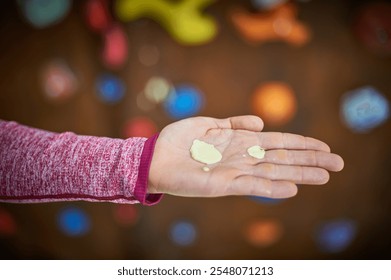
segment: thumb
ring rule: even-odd
[[[224,119],[216,119],[216,122],[219,128],[228,129],[243,130],[247,130],[251,131],[258,132],[262,131],[264,124],[262,120],[262,119],[257,116],[251,115],[245,115],[243,116],[236,116]]]

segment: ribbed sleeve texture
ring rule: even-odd
[[[54,133],[32,128],[14,122],[0,121],[0,201],[29,203],[80,200],[100,202],[105,201],[119,203],[141,203],[145,205],[153,205],[160,201],[162,196],[157,194],[151,195],[147,193],[148,176],[150,164],[157,135],[148,139],[139,137],[125,139],[115,139],[103,137],[81,136],[70,132],[60,133]]]

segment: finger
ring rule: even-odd
[[[342,170],[344,165],[343,159],[338,155],[331,153],[322,151],[310,150],[291,150],[280,149],[276,150],[270,150],[265,153],[265,157],[258,164],[265,162],[276,164],[290,165],[311,166],[323,168],[332,171],[336,172]]]
[[[286,198],[294,196],[297,194],[297,187],[294,183],[287,181],[274,181],[249,175],[243,175],[233,179],[230,190],[229,195],[242,195],[261,196],[271,198]]]
[[[290,181],[296,184],[302,184],[321,185],[327,183],[329,179],[329,173],[325,169],[316,167],[296,166],[286,165],[282,165],[267,163],[262,163],[255,166],[252,170],[252,175],[263,178],[271,180],[275,180]]]
[[[237,116],[224,119],[215,119],[218,128],[227,129],[235,129],[239,130],[239,129],[252,131],[257,132],[259,132],[263,130],[264,124],[261,118],[251,115],[247,115],[243,116]]]
[[[329,146],[325,143],[317,139],[289,133],[271,132],[264,132],[259,134],[259,139],[261,147],[265,149],[284,149],[307,150],[317,150],[321,151],[330,152]]]

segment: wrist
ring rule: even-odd
[[[150,182],[150,178],[151,164],[154,152],[156,142],[159,135],[157,134],[149,138],[145,141],[140,161],[138,176],[135,188],[134,197],[141,203],[145,205],[152,205],[157,203],[161,200],[162,196],[158,194],[154,189],[148,186],[153,186]]]

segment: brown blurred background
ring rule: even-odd
[[[132,217],[122,223],[114,217],[118,206],[113,204],[80,202],[26,205],[0,203],[0,229],[0,256],[5,259],[206,259],[374,259],[391,258],[391,226],[389,216],[391,212],[391,148],[391,127],[389,121],[365,133],[356,133],[344,125],[340,115],[341,97],[344,93],[363,86],[372,85],[389,99],[391,94],[391,64],[390,53],[379,53],[365,47],[353,34],[352,27],[359,8],[371,2],[365,1],[328,1],[314,0],[296,2],[299,20],[311,30],[311,38],[305,45],[294,46],[282,41],[248,44],[240,35],[228,17],[232,9],[239,6],[250,12],[257,12],[253,3],[248,1],[218,1],[207,7],[206,12],[216,20],[219,26],[218,35],[210,42],[196,46],[185,46],[175,41],[162,26],[150,19],[122,22],[114,18],[124,29],[128,38],[128,57],[124,65],[112,71],[101,62],[102,36],[88,28],[85,18],[85,1],[73,1],[70,11],[60,22],[44,28],[36,28],[26,21],[16,1],[1,1],[0,8],[0,118],[55,132],[71,131],[80,134],[123,138],[122,128],[125,122],[133,117],[144,116],[154,122],[159,130],[173,121],[160,104],[152,110],[145,111],[137,105],[136,99],[151,76],[161,76],[176,84],[192,84],[204,94],[205,102],[199,115],[222,117],[252,113],[251,96],[258,85],[270,81],[280,81],[290,85],[297,98],[297,113],[288,123],[276,126],[266,125],[265,130],[290,132],[318,138],[328,143],[333,151],[343,156],[346,168],[338,174],[332,174],[330,182],[324,186],[301,186],[297,197],[276,203],[260,201],[245,197],[231,197],[211,199],[183,198],[167,196],[155,207],[136,206],[122,209]],[[42,69],[50,62],[59,59],[72,70],[78,87],[72,96],[59,102],[46,98],[42,83]],[[103,103],[96,95],[96,79],[102,73],[111,73],[122,79],[127,87],[124,98],[116,104]],[[81,209],[90,220],[90,229],[79,236],[68,236],[58,226],[58,216],[67,206]],[[340,249],[326,249],[333,245],[319,245],[321,225],[331,221],[349,221],[348,225],[328,241],[342,244]],[[186,229],[180,234],[185,235],[185,245],[180,245],[171,237],[173,226],[177,221],[186,221],[191,227],[188,243],[186,237]],[[140,62],[140,49],[150,45],[158,50],[158,62],[149,66]]]

